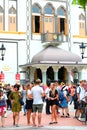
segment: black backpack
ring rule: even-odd
[[[76,87],[75,94],[73,96],[73,100],[76,101],[78,100],[77,93],[77,89]],[[79,94],[81,91],[81,89],[78,85],[79,89]]]

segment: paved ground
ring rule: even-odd
[[[20,121],[19,123],[20,127],[16,128],[18,127],[13,127],[12,116],[12,112],[8,112],[8,115],[6,119],[5,117],[5,128],[1,128],[0,126],[0,130],[4,129],[8,130],[12,129],[17,130],[17,129],[26,130],[37,130],[35,129],[39,130],[37,129],[44,130],[57,130],[55,129],[60,130],[87,130],[87,125],[86,125],[82,122],[78,121],[77,119],[73,118],[74,117],[74,113],[73,106],[71,105],[69,106],[70,110],[70,115],[71,117],[69,118],[61,118],[59,113],[58,118],[58,124],[53,125],[49,125],[49,123],[51,119],[51,115],[46,115],[45,112],[45,104],[44,107],[42,117],[42,124],[45,126],[42,128],[35,127],[29,126],[27,126],[27,121],[26,116],[23,115],[23,112],[20,113]]]

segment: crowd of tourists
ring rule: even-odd
[[[84,119],[85,116],[87,122],[87,88],[86,86],[87,84],[85,80],[81,80],[79,84],[67,84],[64,82],[54,81],[50,82],[52,81],[47,82],[47,86],[42,84],[40,79],[38,79],[34,82],[32,82],[25,84],[27,85],[22,85],[16,84],[12,86],[9,84],[8,84],[3,87],[1,83],[0,86],[0,109],[1,123],[3,128],[5,125],[6,110],[11,110],[13,114],[13,126],[19,127],[19,119],[21,110],[23,109],[24,116],[26,116],[27,120],[27,125],[42,127],[43,125],[41,121],[42,117],[43,103],[46,102],[45,111],[47,115],[51,114],[51,118],[49,122],[49,125],[58,123],[58,116],[56,115],[60,114],[61,118],[63,117],[66,118],[70,118],[69,105],[73,103],[75,111],[75,115],[74,113],[73,117],[81,121]],[[36,116],[38,116],[38,124],[36,124]]]

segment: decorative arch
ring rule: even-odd
[[[16,14],[16,10],[13,6],[9,8],[9,14]]]
[[[68,20],[66,16],[66,9],[62,6],[60,6],[57,10],[57,23],[58,29],[58,33],[65,33],[63,34],[68,35]]]
[[[79,20],[85,20],[85,16],[81,13],[79,16]]]
[[[79,16],[79,35],[85,35],[85,16],[81,13]]]
[[[38,3],[34,3],[32,7],[32,13],[40,13],[40,15],[42,11],[40,10],[42,10],[40,5]]]
[[[50,15],[55,14],[55,10],[52,4],[51,3],[47,3],[44,8],[44,14],[49,14]]]
[[[44,25],[43,32],[45,32],[54,33],[55,27],[55,10],[52,4],[51,3],[47,3],[44,7],[43,9],[44,17]],[[50,38],[51,40],[51,37]]]
[[[16,31],[16,10],[13,6],[12,4],[12,7],[9,8],[9,23],[8,21],[9,28],[8,26],[9,30],[10,31]]]
[[[41,16],[42,12],[42,9],[38,3],[34,3],[32,7],[32,33],[42,33],[42,14]]]
[[[57,10],[57,15],[64,16],[66,16],[66,9],[62,6],[60,6]]]

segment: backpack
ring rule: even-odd
[[[0,107],[2,107],[6,106],[6,102],[4,96],[0,101]]]
[[[62,89],[59,93],[59,101],[63,101],[65,97],[64,96],[63,90]]]
[[[66,87],[64,86],[59,92],[59,101],[63,101],[65,97],[64,98],[64,93],[62,93],[66,90],[62,90]]]
[[[78,100],[77,93],[77,89],[76,87],[75,94],[73,96],[73,100],[76,101]],[[81,91],[81,89],[78,85],[79,89],[79,94]]]

